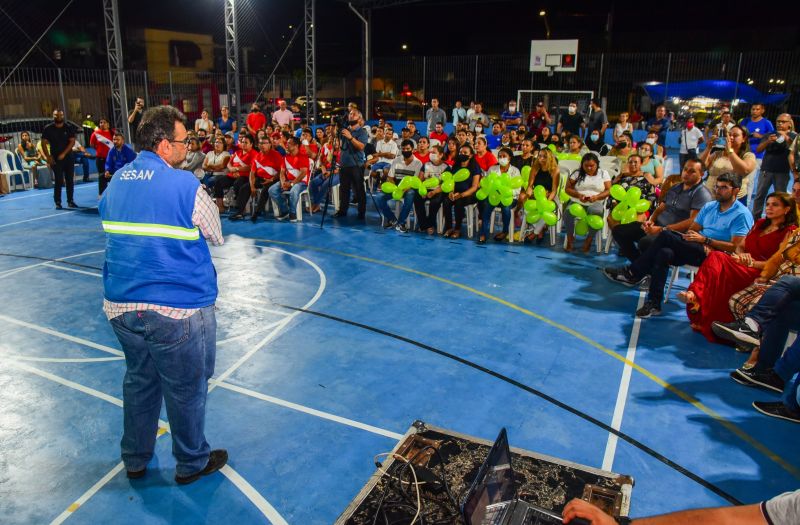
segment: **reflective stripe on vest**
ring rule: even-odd
[[[160,224],[102,221],[104,231],[110,234],[135,235],[139,236],[160,237],[184,240],[198,240],[200,236],[198,228],[186,228]]]

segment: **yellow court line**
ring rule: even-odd
[[[766,446],[729,420],[688,393],[671,384],[640,365],[629,360],[621,354],[560,323],[511,302],[455,281],[426,272],[376,259],[331,249],[278,240],[254,238],[249,238],[250,240],[289,246],[342,256],[375,264],[435,280],[471,293],[495,302],[536,319],[555,328],[565,332],[627,365],[665,389],[669,391],[715,420],[728,430],[795,477],[800,480],[800,469],[785,460]]]

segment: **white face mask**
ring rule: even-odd
[[[783,135],[779,135],[776,140],[777,143],[783,143],[785,140],[785,136]]]
[[[429,159],[430,157],[430,161],[435,162],[439,160],[439,156],[438,153],[431,153]]]
[[[645,142],[652,145],[655,144],[656,140],[652,138],[647,138]]]
[[[506,157],[503,157],[498,160],[498,161],[500,165],[504,167],[509,165],[510,161],[511,160]]]
[[[575,114],[577,109],[576,106],[570,106],[569,105],[568,110],[570,114]]]
[[[309,141],[304,139],[302,142],[302,145],[307,146],[309,145]]]
[[[476,126],[475,128],[475,132],[478,133],[482,133],[483,129],[482,127]]]
[[[516,106],[514,105],[509,105],[508,108],[510,112],[515,112],[516,110]]]

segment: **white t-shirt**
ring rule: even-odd
[[[624,125],[620,123],[615,124],[614,136],[617,137],[621,136],[623,132],[628,131],[632,132],[633,130],[632,125],[630,122],[626,122]]]
[[[689,149],[694,149],[698,147],[699,139],[703,137],[702,132],[697,127],[693,127],[691,130],[687,129],[681,130],[680,153],[683,154],[687,154]]]
[[[437,166],[431,162],[427,162],[424,167],[424,178],[427,179],[434,177],[438,177],[445,171],[450,167],[446,163],[442,162]]]
[[[519,169],[512,165],[509,164],[507,174],[512,178],[519,176],[521,176]],[[499,163],[491,166],[488,172],[488,174],[494,173],[501,174]],[[513,189],[513,195],[514,199],[517,199],[521,191],[521,187],[517,189]]]
[[[210,119],[205,121],[201,118],[195,120],[195,129],[204,129],[208,134],[212,131],[214,127],[214,123]]]
[[[769,523],[776,525],[795,525],[800,522],[800,490],[792,492],[787,492],[777,496],[761,504],[762,513]]]
[[[385,140],[381,140],[375,144],[376,153],[388,153],[397,156],[399,151],[397,143],[393,140],[386,142]],[[394,159],[382,158],[378,162],[390,162]]]
[[[214,150],[207,152],[206,156],[207,164],[210,165],[217,165],[222,164],[223,166],[227,166],[230,156],[229,152],[224,150],[218,154]],[[226,175],[226,171],[215,171],[211,173],[215,175]]]
[[[593,176],[588,175],[573,188],[582,194],[589,196],[593,196],[602,193],[605,189],[605,182],[609,182],[612,180],[610,174],[605,169],[598,169],[597,174]],[[577,171],[570,176],[570,180],[574,181],[578,179],[579,172]],[[571,197],[572,202],[580,202],[579,198]]]
[[[422,162],[412,155],[410,164],[406,164],[404,159],[401,155],[393,161],[390,169],[389,176],[393,178],[399,182],[403,177],[410,176],[416,176],[418,177],[423,168]]]

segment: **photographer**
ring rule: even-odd
[[[339,133],[341,142],[340,167],[340,209],[333,215],[338,219],[346,216],[350,201],[350,191],[352,186],[358,201],[358,220],[364,220],[366,211],[366,194],[363,176],[363,171],[365,160],[364,147],[368,140],[368,135],[365,129],[360,126],[361,113],[356,110],[351,110],[348,115],[347,127],[343,127]]]
[[[144,108],[144,101],[141,97],[137,97],[135,103],[134,109],[128,114],[128,122],[130,126],[131,142],[134,145],[138,144],[136,137],[136,131],[141,121]],[[138,146],[135,146],[137,152],[139,151]]]
[[[753,213],[755,218],[759,218],[764,208],[764,203],[770,187],[774,185],[774,191],[785,192],[789,184],[791,167],[789,162],[790,147],[797,136],[793,129],[794,125],[790,114],[785,113],[778,116],[776,121],[777,127],[776,131],[766,136],[759,144],[756,149],[756,154],[763,152],[763,156],[753,206]]]

